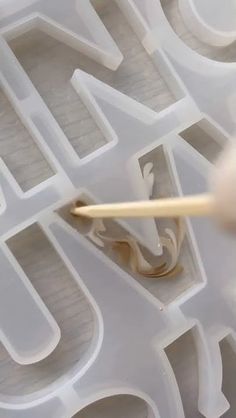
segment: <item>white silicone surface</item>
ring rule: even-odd
[[[169,23],[159,0],[117,0],[116,2],[169,87],[174,97],[173,103],[159,112],[121,92],[81,69],[75,69],[70,85],[83,102],[107,141],[104,145],[86,156],[79,156],[11,49],[11,41],[36,28],[75,49],[115,72],[122,63],[122,54],[97,14],[89,0],[61,0],[15,1],[3,0],[0,4],[0,82],[2,90],[46,159],[53,173],[48,179],[26,191],[20,186],[4,162],[0,161],[1,208],[0,221],[0,263],[1,267],[0,294],[0,339],[15,362],[25,365],[36,363],[52,353],[60,339],[60,329],[52,315],[33,287],[5,242],[36,221],[42,229],[91,304],[97,327],[90,349],[77,368],[41,391],[22,397],[0,396],[0,418],[71,418],[85,407],[101,399],[123,394],[135,396],[145,401],[148,406],[148,418],[180,418],[185,416],[179,386],[164,348],[192,329],[197,349],[199,381],[198,410],[205,418],[218,418],[231,407],[222,390],[222,362],[219,343],[227,337],[233,349],[235,345],[235,239],[225,235],[206,219],[187,220],[187,233],[193,258],[201,278],[170,301],[163,301],[144,287],[58,215],[59,209],[85,193],[98,202],[149,199],[149,193],[138,161],[159,147],[163,147],[172,181],[179,195],[205,192],[207,188],[207,175],[213,165],[184,140],[184,134],[192,125],[200,123],[203,131],[221,145],[234,138],[236,126],[236,63],[218,62],[203,56],[188,47],[173,30]],[[179,0],[179,9],[186,24],[198,38],[211,45],[228,45],[235,40],[234,2],[229,1],[226,5],[219,1]],[[155,256],[162,253],[158,230],[154,219],[136,220],[118,222]]]

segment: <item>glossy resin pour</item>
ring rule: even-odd
[[[233,346],[235,342],[235,257],[236,243],[234,239],[218,231],[208,219],[187,220],[188,237],[195,262],[202,278],[169,303],[162,302],[58,215],[60,208],[86,194],[97,202],[109,202],[148,199],[150,194],[138,161],[162,145],[173,183],[179,195],[201,193],[207,190],[207,176],[212,165],[179,135],[194,124],[202,123],[202,129],[221,145],[232,139],[236,128],[236,65],[208,59],[188,47],[173,30],[169,23],[159,0],[117,0],[117,4],[155,64],[175,98],[173,104],[158,112],[113,88],[89,73],[76,69],[71,80],[72,87],[81,99],[107,141],[105,145],[83,158],[78,156],[67,137],[10,48],[10,41],[35,28],[46,33],[86,55],[104,67],[117,71],[123,59],[120,50],[103,24],[89,0],[0,0],[0,86],[26,128],[30,133],[54,172],[50,178],[24,192],[4,162],[0,160],[1,205],[0,210],[0,263],[1,269],[0,292],[0,340],[14,361],[24,365],[30,365],[43,359],[54,350],[60,339],[60,330],[52,315],[31,284],[5,242],[34,222],[39,224],[92,306],[96,320],[97,331],[88,355],[77,369],[43,390],[30,396],[12,397],[0,396],[0,418],[71,418],[82,409],[100,399],[121,394],[138,396],[148,404],[148,418],[181,418],[185,416],[178,384],[165,351],[166,347],[190,329],[194,329],[198,358],[199,386],[198,409],[205,418],[218,418],[231,407],[222,391],[222,364],[219,342],[228,335]],[[236,37],[233,18],[235,11],[230,0],[227,5],[219,1],[179,0],[179,9],[186,24],[197,37],[212,45],[230,45]],[[163,254],[155,219],[127,220],[117,222],[154,256]]]

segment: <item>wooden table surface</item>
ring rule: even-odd
[[[158,112],[175,101],[174,97],[117,6],[112,0],[95,0],[96,7],[101,18],[124,55],[124,61],[116,72],[110,71],[74,50],[38,31],[34,30],[10,42],[11,47],[78,154],[84,156],[104,144],[105,140],[85,107],[69,82],[74,70],[79,67]],[[88,302],[40,228],[34,224],[8,241],[10,248],[34,286],[54,316],[62,331],[62,339],[53,354],[38,364],[30,366],[21,366],[13,362],[3,347],[0,345],[0,392],[5,395],[22,395],[29,394],[46,386],[70,371],[81,359],[88,348],[93,336],[94,324],[92,312]],[[52,170],[11,107],[4,94],[0,91],[0,154],[23,189],[27,190],[52,175]],[[197,418],[202,416],[197,410],[197,394],[198,390],[197,359],[192,334],[188,333],[170,346],[166,350],[177,377],[187,418]],[[76,418],[146,418],[148,413],[144,402],[129,396],[121,396],[100,402],[77,414]],[[199,42],[185,27],[178,12],[177,0],[162,0],[163,7],[170,22],[180,37],[189,45],[202,54],[215,59],[225,61],[234,61],[236,57],[236,45],[225,48],[212,48]],[[163,281],[147,286],[151,292],[164,300],[174,297],[198,279],[187,240],[182,255],[185,273],[175,284]],[[224,341],[221,345],[224,363],[224,392],[232,404],[231,409],[223,417],[235,417],[236,406],[235,395],[232,385],[236,376],[235,357],[228,344]],[[213,160],[220,150],[219,146],[209,137],[203,139],[202,134],[198,127],[193,127],[185,138],[198,148],[208,159]],[[171,190],[170,178],[160,153],[147,157],[159,162],[154,188],[155,195],[168,195]]]

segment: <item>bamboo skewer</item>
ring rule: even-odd
[[[209,194],[204,194],[200,195],[169,198],[145,201],[103,204],[76,207],[71,210],[71,213],[78,216],[83,216],[91,218],[125,218],[130,217],[134,218],[145,217],[171,217],[194,216],[209,216],[215,214],[215,201],[213,195]]]

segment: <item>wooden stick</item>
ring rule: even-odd
[[[194,216],[207,216],[212,215],[215,211],[215,204],[214,197],[210,194],[201,194],[203,195],[188,196],[144,201],[120,203],[108,204],[91,205],[73,208],[70,213],[79,216],[83,216],[91,218],[125,218],[130,217],[134,218],[139,217],[171,217]]]

